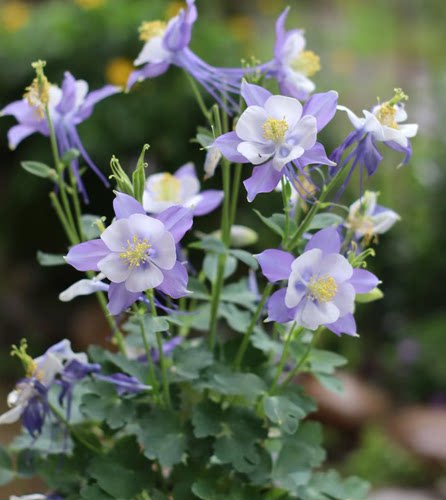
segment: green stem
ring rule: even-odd
[[[163,345],[162,341],[161,332],[156,331],[156,337],[158,350],[159,360],[161,370],[164,402],[169,409],[172,407],[171,402],[169,384],[167,370],[166,360],[163,351]],[[150,289],[147,293],[148,298],[150,302],[151,308],[152,317],[156,319],[157,315],[154,299],[153,289]]]
[[[293,370],[289,372],[289,373],[283,381],[280,387],[285,387],[299,372],[301,368],[307,360],[322,331],[323,331],[324,327],[319,327],[319,329],[315,332],[311,341],[308,345],[306,351]]]
[[[255,311],[247,330],[246,331],[234,361],[234,367],[239,370],[247,348],[249,344],[250,338],[252,333],[263,310],[264,305],[270,294],[273,288],[273,283],[268,283],[265,288],[262,295],[259,303]]]
[[[281,357],[279,361],[274,379],[269,391],[272,394],[275,390],[278,382],[282,374],[285,363],[288,356],[288,353],[291,341],[296,333],[296,337],[303,331],[303,327],[299,327],[295,332],[296,322],[294,322],[289,331],[285,343]]]
[[[204,101],[200,91],[193,77],[188,74],[190,73],[185,72],[186,75],[192,88],[193,92],[197,102],[200,109],[205,118],[209,123],[212,127],[212,116],[207,107]]]
[[[158,400],[159,394],[159,385],[158,381],[156,377],[155,369],[151,353],[151,350],[147,338],[147,334],[144,321],[144,317],[135,305],[133,308],[134,312],[138,315],[138,318],[140,326],[140,331],[142,339],[149,368],[148,384],[153,388],[153,393],[155,400]]]
[[[78,243],[77,236],[73,231],[68,222],[64,212],[58,198],[54,192],[49,193],[50,200],[57,215],[65,232],[68,239],[71,245]]]
[[[285,216],[285,223],[283,241],[285,247],[288,240],[289,232],[289,213],[290,209],[289,204],[289,200],[287,194],[287,184],[285,178],[285,176],[282,176],[281,181],[282,193],[282,197]]]
[[[86,241],[86,239],[83,231],[82,220],[82,214],[80,202],[78,192],[77,186],[76,179],[71,169],[69,168],[69,172],[71,187],[71,195],[73,202],[76,220],[81,241]]]

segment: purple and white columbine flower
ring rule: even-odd
[[[355,238],[358,239],[364,238],[369,241],[376,235],[385,233],[398,221],[400,220],[400,216],[394,211],[390,209],[377,204],[378,192],[366,191],[362,197],[353,203],[349,209],[349,214],[345,223],[346,227],[354,231]]]
[[[108,293],[109,300],[108,307],[111,314],[116,315],[122,312],[139,299],[142,293],[149,289],[155,289],[175,299],[186,295],[188,277],[185,265],[177,260],[176,245],[192,225],[192,210],[179,206],[172,206],[154,217],[148,216],[140,203],[130,196],[122,193],[117,193],[113,203],[116,219],[97,239],[78,244],[71,249],[66,257],[67,262],[80,271],[95,271],[103,273],[110,282]]]
[[[142,66],[142,68],[134,71],[129,78],[127,86],[131,88],[136,82],[159,76],[167,71],[170,65],[174,65],[183,69],[202,85],[209,94],[224,108],[229,112],[238,110],[238,100],[233,98],[231,94],[239,94],[241,79],[246,72],[256,71],[258,68],[226,68],[214,67],[206,63],[189,49],[193,25],[197,18],[197,12],[194,0],[186,0],[187,6],[176,16],[167,23],[160,21],[147,22],[143,23],[140,29],[140,38],[146,42],[140,54],[134,62],[135,66]]]
[[[349,109],[343,106],[338,106],[339,110],[346,112],[355,129],[331,155],[331,159],[338,164],[337,170],[342,168],[352,159],[352,164],[349,175],[343,185],[345,185],[356,167],[364,168],[369,176],[373,175],[382,160],[382,156],[377,147],[377,142],[382,142],[392,149],[405,154],[402,164],[406,164],[410,160],[412,153],[411,144],[409,139],[416,136],[418,129],[418,124],[407,124],[401,123],[407,120],[407,115],[402,102],[408,98],[400,89],[395,89],[395,95],[391,100],[374,106],[371,111],[363,110],[364,117],[358,117]],[[345,151],[351,148],[352,149],[341,163],[341,159]]]
[[[213,144],[229,160],[236,163],[249,163],[256,165],[250,178],[243,182],[248,192],[248,200],[252,201],[258,193],[272,192],[280,181],[283,175],[287,175],[293,184],[300,183],[298,174],[307,176],[304,167],[310,164],[336,165],[326,157],[325,148],[317,140],[317,133],[334,117],[338,95],[335,91],[313,95],[303,106],[298,100],[290,97],[275,95],[263,88],[243,81],[241,93],[248,106],[238,120],[235,131],[223,135],[217,138]]]
[[[98,371],[100,366],[88,364],[86,353],[74,353],[71,348],[71,343],[65,339],[51,347],[41,356],[33,360],[23,348],[16,351],[27,369],[26,377],[19,382],[16,387],[8,396],[8,405],[12,408],[0,417],[0,425],[13,423],[21,419],[24,426],[32,436],[40,434],[46,417],[50,410],[48,402],[48,391],[53,384],[62,385],[62,398],[70,389],[72,384],[94,371]],[[75,368],[78,375],[73,378],[72,373]]]
[[[274,53],[274,58],[271,62],[266,64],[266,76],[275,77],[279,84],[281,94],[293,97],[302,100],[306,100],[315,89],[315,85],[309,78],[320,70],[320,59],[314,52],[305,50],[306,41],[303,31],[298,29],[287,31],[285,29],[285,24],[289,9],[288,7],[279,17],[276,24],[276,41]]]
[[[272,283],[283,280],[289,281],[287,287],[276,291],[271,297],[268,303],[268,320],[283,323],[294,321],[301,326],[313,330],[323,325],[338,335],[343,333],[357,337],[355,320],[353,314],[356,294],[366,293],[375,288],[379,282],[375,275],[363,269],[354,269],[344,256],[340,255],[341,242],[338,232],[333,228],[326,228],[316,233],[307,244],[303,254],[296,258],[288,252],[273,249],[267,250],[256,256],[266,278]]]
[[[83,80],[75,80],[72,74],[66,71],[61,89],[55,85],[50,85],[48,92],[48,103],[49,113],[54,126],[60,156],[73,147],[78,150],[86,163],[108,187],[109,183],[104,175],[93,162],[83,146],[77,131],[77,126],[90,117],[96,104],[100,101],[120,91],[119,87],[108,85],[100,89],[89,93],[88,83]],[[8,139],[10,148],[15,149],[22,140],[35,133],[39,133],[45,136],[49,136],[48,124],[44,114],[31,104],[29,99],[24,98],[8,105],[0,112],[1,116],[12,116],[19,122],[8,131]],[[79,159],[74,159],[71,164],[79,188],[86,201],[88,198],[79,171]]]
[[[223,191],[215,190],[207,190],[200,192],[200,183],[197,177],[193,163],[187,163],[178,169],[173,175],[167,172],[163,173],[153,174],[147,178],[143,198],[143,206],[146,212],[157,214],[170,207],[178,205],[192,209],[194,216],[200,216],[205,215],[217,208],[221,203],[224,195]]]

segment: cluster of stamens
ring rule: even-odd
[[[49,102],[49,93],[50,85],[47,78],[44,75],[42,78],[36,77],[31,84],[25,90],[24,98],[28,101],[29,105],[33,107],[38,111],[40,118],[44,117],[46,108]]]
[[[148,255],[147,253],[151,246],[146,239],[140,239],[135,234],[131,240],[127,240],[127,249],[120,253],[120,258],[126,262],[130,268],[139,267],[140,265],[148,260]]]
[[[157,20],[159,21],[143,22],[139,28],[139,36],[140,40],[146,42],[150,40],[155,37],[161,36],[164,34],[166,27],[166,22]]]
[[[403,92],[401,88],[394,88],[395,94],[393,98],[388,101],[381,104],[376,110],[375,115],[380,123],[391,128],[398,129],[399,126],[396,120],[397,106],[400,102],[404,100],[408,100],[408,96]]]
[[[321,68],[320,61],[320,57],[312,51],[303,51],[292,61],[291,66],[294,70],[308,77],[314,76]]]
[[[327,275],[317,277],[313,276],[310,280],[308,287],[310,294],[310,298],[313,300],[324,303],[332,301],[335,296],[337,292],[337,285],[333,277]]]
[[[269,118],[262,124],[263,133],[263,137],[268,140],[276,142],[282,142],[289,127],[285,119],[280,120],[273,118]]]
[[[181,182],[176,177],[169,173],[164,173],[160,178],[152,187],[152,191],[158,201],[181,202]]]

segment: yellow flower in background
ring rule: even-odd
[[[30,8],[24,3],[18,0],[13,0],[6,3],[0,7],[0,17],[1,23],[6,31],[12,33],[18,31],[28,23],[30,19]]]
[[[131,60],[123,57],[116,57],[108,62],[105,71],[106,80],[113,85],[122,86],[126,86],[130,73],[134,70],[133,64]]]
[[[74,0],[74,1],[77,5],[83,9],[88,10],[89,10],[101,7],[105,5],[106,1],[107,0]]]
[[[176,16],[180,11],[186,7],[186,6],[185,2],[178,1],[174,1],[169,3],[166,9],[165,14],[165,18],[169,19]]]
[[[242,15],[236,15],[238,16],[233,16],[229,19],[228,24],[230,30],[234,37],[238,40],[242,42],[246,42],[252,39],[252,37],[255,31],[255,23],[251,17]]]

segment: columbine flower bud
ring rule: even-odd
[[[239,225],[233,225],[231,228],[230,239],[230,243],[231,247],[237,247],[239,248],[249,246],[255,244],[258,240],[258,234],[253,230],[245,226]],[[221,237],[221,231],[215,231],[212,235],[220,239]]]

